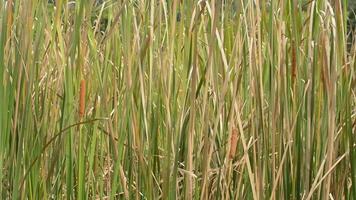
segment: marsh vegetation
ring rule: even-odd
[[[347,0],[276,1],[216,0],[183,1],[179,0],[103,0],[100,4],[93,0],[78,0],[70,6],[67,0],[46,1],[38,0],[0,0],[0,199],[349,199],[356,199],[356,63],[356,43],[348,38],[354,35],[346,22],[350,13]]]

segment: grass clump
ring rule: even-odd
[[[356,113],[355,41],[350,39],[355,34],[348,24],[348,0],[330,1],[249,1],[245,0],[159,1],[108,0],[100,2],[94,0],[70,2],[63,0],[52,2],[36,0],[7,0],[0,3],[0,199],[315,199],[356,199],[356,153],[355,149]]]

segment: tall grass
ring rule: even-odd
[[[246,199],[356,199],[356,94],[355,41],[347,47],[347,0],[277,1],[218,0],[204,1],[167,1],[109,0],[97,5],[94,0],[77,0],[75,4],[66,0],[56,0],[55,5],[41,0],[7,0],[0,3],[0,199]]]

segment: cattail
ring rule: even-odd
[[[232,131],[230,142],[230,153],[229,155],[230,159],[233,159],[235,155],[236,151],[237,144],[238,140],[238,133],[236,128],[233,128]]]
[[[82,119],[84,115],[85,111],[85,80],[81,80],[80,85],[80,91],[79,106],[79,115],[80,119]]]
[[[292,77],[291,83],[292,81],[292,88],[294,88],[295,84],[296,74],[297,72],[296,61],[297,63],[296,58],[296,48],[294,40],[292,43],[292,48],[291,46],[292,50],[292,75],[291,79]]]

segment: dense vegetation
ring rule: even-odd
[[[202,0],[198,1],[166,0],[108,0],[97,2],[93,0],[78,0],[74,3],[66,0],[47,1],[39,0],[0,0],[0,199],[242,199],[356,199],[356,63],[356,43],[350,39],[355,34],[346,21],[350,12],[347,0],[287,0],[266,1],[232,0]]]

